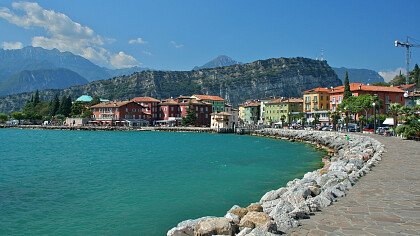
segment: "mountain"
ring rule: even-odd
[[[343,81],[344,81],[345,76],[345,72],[348,71],[349,81],[352,82],[360,82],[366,84],[370,83],[370,84],[378,82],[384,82],[384,78],[379,75],[378,72],[372,70],[366,69],[357,69],[341,67],[342,68],[333,68],[333,69],[339,78]]]
[[[193,68],[193,70],[197,70],[201,69],[212,68],[228,66],[240,64],[243,64],[240,62],[238,62],[229,57],[225,55],[221,55],[201,66],[197,66]]]
[[[200,94],[209,94],[221,96],[235,106],[247,99],[265,98],[270,96],[301,97],[303,91],[316,87],[328,87],[341,85],[342,83],[326,61],[320,61],[304,58],[272,58],[274,59],[261,60],[245,64],[191,71],[144,71],[107,80],[95,81],[85,85],[73,86],[63,90],[44,90],[39,92],[42,100],[51,100],[56,94],[60,96],[70,96],[74,99],[81,95],[86,94],[114,100],[130,99],[137,96],[150,96],[162,99],[181,95]],[[5,96],[0,98],[0,112],[7,112],[20,110],[33,93],[23,93],[21,94]]]
[[[5,95],[17,93],[28,92],[37,90],[50,89],[61,89],[69,87],[74,85],[78,85],[87,84],[89,81],[82,77],[78,74],[72,71],[67,69],[60,68],[58,69],[49,69],[31,70],[33,71],[25,70],[20,72],[10,77],[10,79],[0,83],[0,95]]]
[[[130,68],[115,69],[111,69],[105,68],[105,69],[110,76],[111,77],[116,77],[126,75],[130,75],[136,72],[142,72],[140,71],[151,70],[147,68],[137,67],[139,66],[135,66]]]
[[[145,68],[136,67],[120,69],[110,69],[99,66],[80,56],[75,55],[69,52],[61,52],[56,49],[49,50],[38,47],[32,47],[28,46],[21,49],[11,50],[6,50],[0,49],[0,95],[16,93],[17,92],[28,92],[34,89],[63,88],[74,85],[84,84],[88,81],[102,80],[124,75],[130,75],[136,72],[145,70]],[[36,78],[30,79],[27,75],[31,74]],[[31,81],[31,84],[24,83]],[[19,83],[19,87],[15,86]]]
[[[69,52],[61,52],[56,49],[49,50],[38,47],[32,47],[28,46],[21,49],[13,50],[6,50],[0,49],[0,80],[8,80],[10,76],[18,73],[24,70],[52,69],[63,68],[73,71],[90,81],[110,78],[111,77],[105,69],[94,64],[88,60],[80,56],[75,55]]]

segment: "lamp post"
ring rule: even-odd
[[[372,104],[374,111],[374,134],[376,134],[376,104],[374,101]]]

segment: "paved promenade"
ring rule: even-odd
[[[309,219],[300,221],[302,226],[296,229],[289,234],[294,235],[405,235],[420,235],[420,142],[402,140],[398,138],[389,137],[373,136],[385,145],[386,149],[381,162],[369,173],[360,179],[347,195],[339,200],[331,206],[324,209]]]

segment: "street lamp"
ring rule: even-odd
[[[374,101],[372,104],[374,111],[374,134],[376,134],[376,104]]]

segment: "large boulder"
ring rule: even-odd
[[[268,192],[261,198],[260,203],[263,203],[269,201],[275,200],[281,197],[281,195],[285,193],[287,190],[287,188],[279,188],[281,189],[273,190]]]
[[[239,226],[242,227],[253,228],[257,226],[261,226],[264,225],[271,220],[271,219],[267,213],[263,212],[249,211],[241,220]]]
[[[193,236],[195,227],[199,221],[206,219],[212,218],[214,217],[203,217],[201,218],[200,218],[192,220],[191,219],[180,222],[177,226],[171,229],[167,232],[167,236]]]
[[[229,222],[229,220],[223,217],[218,217],[220,218],[210,218],[202,220],[196,225],[194,233],[195,236],[203,236],[222,235],[232,235],[236,232],[236,228]]]

